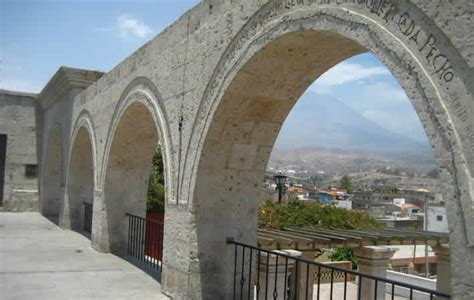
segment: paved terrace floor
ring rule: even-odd
[[[347,300],[353,299],[357,299],[358,295],[358,286],[350,281],[347,285],[346,298]],[[333,290],[333,295],[332,299],[344,299],[344,283],[334,283]],[[320,299],[331,299],[330,294],[331,296],[330,284],[321,284],[320,289]],[[415,300],[426,300],[430,299],[429,296],[415,294],[413,298]],[[314,285],[313,294],[313,299],[317,299],[317,285]],[[393,299],[395,300],[399,300],[410,299],[404,297],[398,296],[394,296]],[[392,298],[391,294],[387,293],[385,299],[388,300]]]
[[[12,213],[0,212],[0,292],[2,300],[19,299],[168,299],[160,293],[160,284],[151,277],[133,265],[116,256],[97,252],[90,247],[90,240],[79,233],[67,230],[63,230],[37,213]]]

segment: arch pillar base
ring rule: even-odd
[[[227,244],[227,238],[234,238],[234,240],[255,245],[257,225],[256,220],[256,202],[223,202],[219,205],[214,201],[209,201],[210,206],[204,205],[195,211],[185,207],[167,204],[165,217],[164,256],[162,280],[162,290],[164,294],[176,299],[232,299],[232,294],[234,271],[234,246]],[[212,198],[212,192],[208,196]],[[228,213],[223,213],[226,209]]]
[[[91,244],[93,249],[100,252],[106,253],[110,252],[109,242],[108,237],[107,216],[102,192],[96,190],[94,194],[93,207],[92,225],[91,240]]]
[[[192,247],[197,251],[196,238],[195,223],[191,214],[188,208],[167,204],[165,209],[164,232],[164,238],[162,283],[162,292],[166,295],[174,299],[200,299],[201,291],[198,284],[196,278],[198,274],[193,274],[190,267],[193,260]]]
[[[72,228],[71,223],[71,217],[70,213],[69,200],[67,195],[64,195],[62,203],[63,203],[63,207],[60,214],[58,223],[61,228],[70,230]]]

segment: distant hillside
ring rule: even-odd
[[[391,156],[386,154],[352,150],[328,149],[316,148],[312,148],[286,149],[287,150],[275,149],[272,153],[268,167],[277,170],[292,169],[301,171],[305,170],[312,174],[318,172],[323,172],[328,175],[343,174],[347,174],[355,172],[361,172],[389,167],[393,169],[410,170],[421,172],[426,172],[437,166],[432,156],[425,153],[418,154],[414,153],[400,157]]]
[[[287,150],[309,148],[342,149],[346,151],[358,151],[382,154],[397,158],[406,158],[422,156],[432,157],[431,148],[427,141],[423,143],[415,141],[385,129],[366,118],[343,103],[332,97],[320,95],[312,92],[306,92],[293,109],[284,124],[276,144],[276,150]]]

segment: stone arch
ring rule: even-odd
[[[103,187],[106,174],[107,163],[114,135],[121,117],[130,105],[137,101],[143,103],[151,113],[157,128],[160,139],[160,143],[162,150],[165,173],[165,182],[167,199],[173,199],[174,181],[172,180],[174,173],[174,164],[171,158],[171,151],[172,139],[169,128],[169,124],[166,110],[164,109],[162,97],[155,85],[148,79],[144,77],[137,77],[130,83],[124,91],[119,101],[113,114],[111,124],[108,131],[104,154],[103,163],[99,172],[98,177],[99,185]]]
[[[63,143],[60,127],[55,127],[50,130],[46,139],[47,142],[44,155],[42,162],[41,191],[40,212],[46,217],[55,223],[59,223],[59,219],[61,214],[63,203],[62,204],[63,182],[62,184],[63,177],[62,173],[63,167],[63,157],[62,153],[63,149],[62,141]]]
[[[109,133],[105,153],[102,181],[103,200],[107,217],[107,237],[109,250],[120,255],[124,254],[126,247],[128,227],[126,213],[145,217],[148,182],[153,154],[159,144],[163,154],[165,177],[165,191],[167,198],[170,193],[170,176],[171,171],[168,146],[170,141],[166,124],[166,116],[160,108],[162,98],[157,98],[156,89],[151,90],[151,82],[143,78],[138,78],[125,90],[114,114]]]
[[[368,51],[375,53],[397,78],[412,102],[427,132],[447,186],[445,196],[449,200],[448,207],[453,256],[474,258],[473,243],[473,180],[474,166],[472,142],[467,124],[473,124],[473,118],[465,112],[474,111],[472,101],[472,73],[449,40],[417,7],[405,2],[391,2],[379,7],[354,3],[318,5],[295,1],[271,1],[251,18],[233,40],[215,71],[199,108],[190,145],[198,145],[195,158],[191,157],[187,163],[192,171],[188,187],[196,228],[200,278],[203,296],[220,295],[225,298],[231,282],[229,262],[233,261],[229,249],[222,241],[229,237],[251,244],[255,243],[258,191],[272,147],[284,120],[299,97],[312,82],[332,66],[351,56]],[[456,279],[458,296],[470,288],[465,274],[473,274],[464,262],[452,262],[457,274],[464,274]],[[444,61],[449,68],[443,69],[435,63],[433,55]]]
[[[79,116],[76,123],[73,128],[72,141],[68,156],[69,158],[67,172],[66,183],[65,202],[63,216],[63,224],[67,227],[79,232],[89,234],[92,226],[92,210],[94,199],[94,191],[96,184],[96,174],[95,170],[96,162],[96,152],[94,128],[91,119],[90,115],[87,111],[83,111]]]

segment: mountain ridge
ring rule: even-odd
[[[330,149],[341,149],[345,151],[360,151],[393,156],[397,157],[414,154],[421,154],[432,155],[430,146],[427,140],[423,142],[413,140],[410,138],[391,131],[366,118],[352,108],[333,97],[308,91],[302,96],[288,116],[280,132],[275,146],[275,150],[287,150],[307,148]]]

